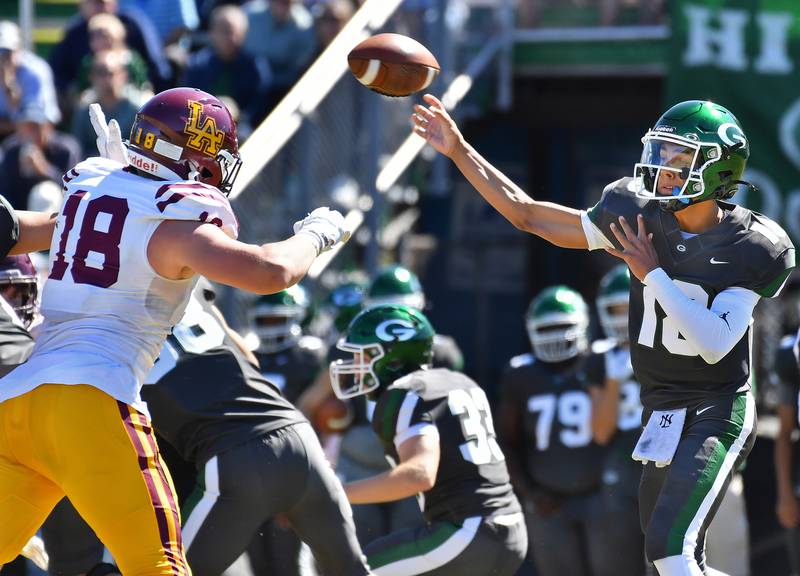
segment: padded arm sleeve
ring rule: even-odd
[[[710,309],[691,299],[674,283],[662,268],[656,268],[645,277],[644,284],[653,290],[656,299],[666,313],[675,324],[682,335],[708,364],[713,364],[725,357],[744,335],[751,322],[753,310],[760,297],[753,290],[737,287],[731,287],[719,293],[714,299]]]

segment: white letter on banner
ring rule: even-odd
[[[749,13],[744,10],[723,9],[718,11],[717,16],[719,23],[719,29],[712,29],[710,25],[712,11],[708,8],[686,4],[684,11],[688,24],[687,47],[683,57],[685,66],[694,66],[715,65],[720,68],[734,70],[745,70],[747,66],[745,48],[744,29],[749,19]]]
[[[758,14],[756,18],[759,28],[761,40],[760,53],[754,64],[756,72],[771,74],[790,74],[793,69],[793,63],[788,56],[788,36],[793,20],[793,14],[785,12],[763,12]]]

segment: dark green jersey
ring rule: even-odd
[[[157,432],[175,448],[185,460],[201,464],[214,455],[264,433],[306,420],[298,410],[282,396],[277,386],[265,379],[227,335],[215,317],[190,301],[187,312],[168,337],[162,350],[141,391],[142,397],[147,403]]]
[[[751,290],[764,297],[776,296],[795,264],[794,247],[783,229],[767,217],[734,204],[718,202],[724,213],[722,221],[704,234],[690,235],[682,232],[673,213],[661,209],[658,202],[637,198],[630,188],[631,178],[624,178],[606,187],[601,199],[587,214],[608,240],[618,244],[609,226],[623,216],[635,230],[637,214],[642,214],[648,232],[652,233],[659,264],[670,278],[690,297],[709,308],[715,297],[727,288],[739,287]],[[725,357],[715,364],[708,364],[691,347],[666,316],[651,291],[631,275],[629,327],[633,368],[642,387],[642,402],[647,409],[672,409],[702,402],[706,397],[732,393],[749,388],[750,368],[750,329]]]
[[[373,428],[382,441],[386,454],[398,462],[397,446],[417,435],[433,433],[439,435],[440,459],[435,485],[424,494],[424,515],[428,521],[459,521],[472,516],[488,516],[518,512],[520,507],[510,484],[504,456],[497,443],[489,403],[483,390],[465,375],[445,369],[419,370],[400,379],[385,390],[377,400],[372,422]]]
[[[326,369],[327,348],[321,339],[313,336],[302,336],[295,345],[285,350],[271,353],[256,353],[262,375],[269,381],[276,385],[290,402],[296,402],[301,395],[315,380],[322,369]]]
[[[568,364],[553,364],[537,361],[530,353],[512,358],[503,378],[501,391],[504,405],[516,407],[517,419],[521,423],[523,439],[518,448],[521,464],[533,486],[549,492],[566,495],[586,493],[600,486],[606,450],[593,441],[591,426],[591,398],[587,390],[587,382],[583,370],[584,358]]]

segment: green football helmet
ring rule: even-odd
[[[351,321],[362,309],[365,301],[366,283],[362,283],[354,281],[347,281],[333,288],[329,294],[327,306],[332,317],[334,327],[338,333],[343,333]]]
[[[367,292],[366,305],[371,306],[379,304],[400,304],[413,307],[422,310],[425,305],[425,298],[420,281],[416,275],[405,267],[397,265],[391,265],[381,269],[372,280]]]
[[[248,318],[251,329],[259,338],[258,351],[271,354],[293,347],[302,335],[302,324],[305,320],[310,308],[310,299],[306,289],[299,284],[273,294],[265,295],[259,297],[248,312]]]
[[[638,197],[659,201],[663,210],[678,211],[694,203],[712,199],[729,199],[735,194],[740,184],[751,185],[741,180],[749,155],[749,145],[740,123],[729,110],[713,102],[692,100],[679,103],[667,110],[642,139],[643,150],[640,162],[635,164],[634,177],[635,192]]]
[[[600,323],[607,337],[611,338],[619,342],[628,342],[628,314],[630,283],[630,273],[626,264],[619,264],[607,272],[601,279],[598,296],[596,302]]]
[[[553,363],[568,360],[585,351],[588,347],[588,333],[589,319],[588,308],[583,298],[577,291],[562,285],[547,288],[541,292],[532,300],[526,315],[526,327],[535,357],[540,361]]]
[[[379,388],[385,388],[401,377],[431,364],[434,329],[424,314],[414,307],[392,304],[382,304],[367,309],[359,313],[348,326],[346,333],[338,342],[337,348],[354,354],[353,360],[336,360],[330,364],[330,377],[333,390],[338,398],[345,399],[374,392]]]

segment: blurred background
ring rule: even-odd
[[[524,312],[533,295],[551,284],[568,284],[594,303],[600,278],[616,263],[609,255],[559,249],[515,229],[482,200],[449,162],[410,136],[408,116],[417,97],[391,99],[365,90],[347,71],[344,55],[365,36],[384,30],[410,35],[430,48],[443,70],[429,91],[445,97],[469,142],[534,197],[584,209],[594,204],[606,184],[631,173],[641,153],[641,137],[667,107],[684,99],[712,99],[735,112],[753,146],[746,177],[758,186],[758,193],[733,199],[780,222],[796,242],[800,239],[800,115],[800,4],[794,0],[291,0],[0,0],[0,192],[18,208],[41,209],[60,202],[60,176],[80,159],[97,153],[86,110],[91,102],[100,102],[109,117],[118,118],[125,136],[137,109],[152,93],[171,86],[192,85],[224,98],[238,119],[244,166],[232,198],[245,241],[263,242],[291,235],[292,223],[318,204],[339,208],[358,227],[352,240],[334,257],[317,265],[304,283],[317,314],[305,322],[306,330],[324,336],[334,319],[324,312],[329,292],[345,279],[369,278],[385,265],[399,263],[419,275],[426,297],[426,312],[439,332],[453,337],[463,353],[464,370],[494,396],[508,358],[531,350],[524,325]],[[743,473],[750,532],[750,572],[755,575],[790,575],[784,531],[776,519],[773,450],[781,383],[773,365],[781,337],[798,331],[798,282],[793,277],[780,299],[759,303],[755,355],[760,421],[759,439]],[[222,288],[219,296],[231,324],[247,333],[253,296]],[[595,312],[591,331],[600,336]]]

